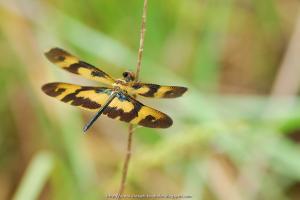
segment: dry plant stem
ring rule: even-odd
[[[128,139],[127,148],[127,152],[123,168],[122,175],[121,183],[119,191],[118,195],[119,194],[120,196],[123,192],[125,188],[125,185],[128,171],[128,167],[131,155],[132,138],[133,132],[133,126],[134,125],[130,124],[128,130]]]
[[[139,75],[141,67],[141,63],[143,54],[144,44],[144,40],[146,28],[146,24],[147,8],[147,0],[144,0],[144,5],[143,10],[142,21],[140,37],[140,44],[138,54],[138,58],[136,70],[136,76],[135,81],[137,82],[139,79]]]
[[[119,191],[119,193],[118,200],[120,196],[121,195],[122,195],[124,191],[125,187],[128,170],[129,162],[131,157],[132,137],[132,136],[134,132],[133,126],[134,125],[130,124],[128,130],[128,135],[127,152],[125,160],[123,167],[121,183]],[[141,63],[143,54],[144,44],[144,40],[146,28],[147,5],[147,0],[144,0],[143,12],[142,19],[141,29],[140,40],[139,48],[138,53],[137,65],[136,70],[136,74],[135,81],[137,82],[139,79],[139,75],[141,67]]]

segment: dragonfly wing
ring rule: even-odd
[[[174,98],[182,96],[187,90],[187,88],[186,87],[176,86],[160,86],[162,85],[144,83],[136,82],[138,83],[133,83],[131,87],[130,85],[130,91],[131,93],[146,97],[163,98]]]
[[[119,92],[116,96],[104,111],[103,114],[108,116],[108,117],[126,122],[152,128],[169,128],[172,124],[172,119],[167,115],[153,108],[144,105],[138,101],[126,94]],[[107,88],[103,87],[94,87],[82,86],[71,84],[54,82],[56,83],[49,83],[44,85],[42,89],[46,94],[71,105],[80,107],[81,108],[92,111],[96,111],[100,109],[102,105],[104,105],[111,95],[112,89]]]
[[[145,105],[128,95],[123,93],[118,93],[117,97],[111,102],[104,112],[108,117],[121,120],[130,123],[152,128],[167,128],[171,126],[173,122],[171,118],[167,115],[153,108],[149,107]]]
[[[77,106],[86,110],[95,111],[97,111],[108,99],[110,95],[112,90],[108,88],[104,87],[97,87],[81,86],[72,84],[57,82],[53,82],[55,83],[49,83],[42,86],[42,89],[46,94],[59,100],[74,106]]]
[[[106,84],[110,85],[114,83],[114,79],[112,78],[107,74],[101,70],[85,62],[80,60],[76,57],[62,49],[58,48],[53,48],[46,52],[45,55],[49,61],[72,73],[80,75],[88,79],[94,80]]]

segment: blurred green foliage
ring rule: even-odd
[[[299,199],[300,175],[300,105],[297,90],[287,96],[275,95],[276,88],[280,87],[288,91],[291,87],[299,88],[298,81],[288,77],[279,80],[283,68],[297,76],[297,71],[284,62],[290,53],[290,45],[300,40],[300,35],[296,32],[299,4],[297,0],[283,1],[267,0],[261,1],[235,0],[192,0],[188,1],[174,0],[149,0],[144,55],[140,77],[141,81],[161,84],[186,86],[190,89],[185,96],[172,100],[138,99],[143,102],[167,113],[174,119],[174,126],[165,130],[151,129],[138,127],[134,135],[133,154],[125,194],[177,194],[192,195],[194,199]],[[97,0],[79,1],[63,0],[29,1],[7,0],[0,2],[0,92],[0,199],[102,199],[108,194],[117,193],[120,182],[122,165],[126,152],[127,124],[101,117],[87,135],[82,135],[82,126],[92,115],[58,102],[44,95],[39,88],[46,82],[58,81],[89,85],[97,84],[60,70],[45,59],[42,53],[54,46],[59,46],[77,55],[85,61],[94,64],[115,77],[119,77],[124,69],[134,70],[136,65],[143,1],[133,0]],[[293,57],[292,61],[297,65],[299,59]]]

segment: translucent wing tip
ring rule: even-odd
[[[70,56],[70,54],[65,51],[64,50],[57,47],[53,48],[52,47],[49,51],[45,52],[45,55],[49,61],[56,63],[57,62],[61,62],[65,60],[66,56]]]

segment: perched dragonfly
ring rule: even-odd
[[[84,77],[111,86],[109,87],[101,87],[81,86],[73,84],[58,82],[48,83],[42,86],[42,90],[48,95],[71,105],[76,106],[89,111],[97,111],[93,118],[85,125],[83,131],[86,132],[101,114],[107,115],[110,118],[117,119],[128,123],[140,125],[145,127],[156,128],[167,128],[171,126],[173,122],[169,116],[153,108],[147,106],[136,100],[133,96],[137,95],[146,97],[163,98],[174,98],[182,96],[187,91],[187,87],[171,86],[164,86],[148,83],[135,82],[135,77],[134,73],[127,71],[122,74],[124,78],[120,79],[115,79],[110,76],[101,70],[81,60],[62,49],[58,48],[53,48],[46,52],[45,55],[49,61],[70,72]]]

